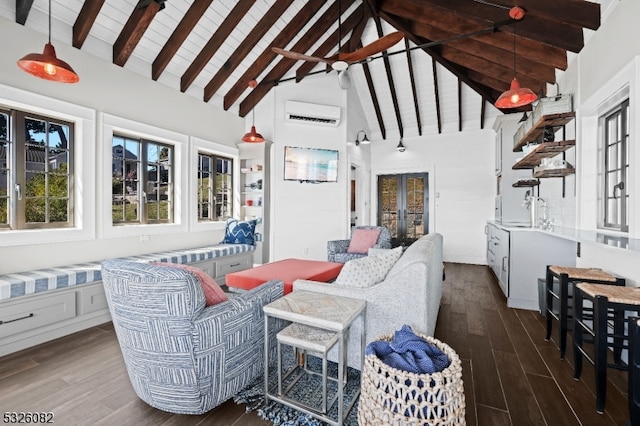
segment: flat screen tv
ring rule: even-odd
[[[337,182],[338,166],[338,151],[334,150],[285,146],[285,162],[284,179],[297,181],[314,183],[327,182]]]

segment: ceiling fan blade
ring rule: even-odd
[[[291,59],[297,60],[301,60],[311,62],[323,62],[331,64],[333,61],[325,58],[313,56],[308,55],[296,52],[289,51],[276,47],[272,47],[272,51],[278,54]]]
[[[339,59],[348,62],[356,62],[381,52],[393,46],[403,39],[404,35],[402,32],[394,32],[380,38],[373,42],[353,52],[339,55]]]

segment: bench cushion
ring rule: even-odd
[[[13,298],[71,286],[91,283],[101,281],[101,261],[100,261],[15,273],[0,275],[0,301]],[[197,248],[174,250],[127,257],[123,259],[141,262],[164,262],[181,264],[198,262],[220,257],[232,255],[256,250],[254,246],[246,244],[219,244],[211,246]]]

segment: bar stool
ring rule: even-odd
[[[629,361],[628,384],[629,419],[627,426],[631,426],[640,424],[640,318],[634,316],[628,319],[629,341]]]
[[[629,347],[629,336],[625,331],[625,311],[630,311],[640,315],[640,288],[632,287],[625,287],[588,283],[577,283],[575,287],[574,300],[574,315],[573,342],[575,362],[574,367],[574,379],[579,380],[582,370],[582,358],[584,357],[595,366],[596,396],[596,411],[602,414],[604,410],[606,393],[607,367],[619,369],[628,371],[628,366],[622,362],[621,357],[622,350]],[[593,302],[593,314],[592,321],[586,322],[583,316],[583,303],[585,299]],[[593,357],[584,349],[583,344],[585,333],[593,338]],[[607,352],[609,347],[613,348],[613,363],[608,363]],[[610,322],[612,323],[614,329],[610,332]]]
[[[577,282],[584,282],[624,286],[626,281],[621,278],[617,278],[598,268],[584,268],[568,267],[553,265],[548,265],[546,273],[546,308],[547,332],[545,340],[550,340],[552,332],[552,321],[554,318],[559,321],[559,336],[560,358],[564,359],[566,351],[566,339],[568,327],[568,321],[571,316],[569,310],[569,299],[572,299],[573,286]],[[553,310],[553,303],[554,299],[559,300],[559,309],[557,315]],[[554,287],[554,277],[558,280],[557,291]]]

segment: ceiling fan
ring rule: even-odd
[[[388,49],[396,44],[403,39],[404,34],[398,31],[386,35],[363,47],[352,52],[340,53],[327,58],[308,55],[301,53],[289,51],[281,48],[272,47],[273,51],[278,54],[291,59],[313,62],[323,62],[329,64],[335,71],[345,71],[351,64],[359,62]]]

